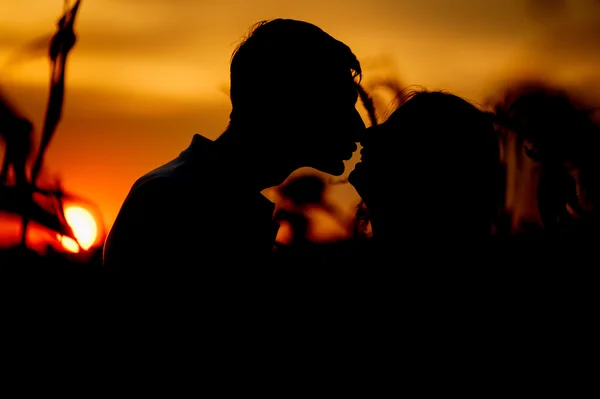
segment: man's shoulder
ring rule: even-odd
[[[136,180],[131,189],[131,192],[143,191],[141,192],[160,190],[164,188],[169,188],[185,190],[195,190],[211,184],[215,179],[215,172],[208,162],[205,158],[212,142],[202,136],[196,134],[190,146],[182,152],[179,156],[164,164],[150,171]]]
[[[165,174],[155,174],[151,172],[136,180],[130,190],[129,196],[135,196],[143,194],[162,194],[171,190],[176,190],[180,185],[175,177]]]
[[[182,223],[181,212],[185,211],[180,203],[182,197],[177,182],[167,176],[156,175],[151,177],[145,176],[136,182],[127,196],[107,237],[104,248],[104,264],[112,268],[120,268],[121,263],[133,262],[131,259],[140,259],[149,254],[145,249],[153,245],[155,237],[163,237],[165,233],[178,223]]]
[[[202,209],[218,206],[221,201],[218,200],[219,196],[218,185],[211,184],[212,179],[206,176],[183,177],[179,174],[160,170],[155,170],[139,178],[133,185],[125,200],[123,206],[128,214],[134,213],[146,218],[149,213],[156,216],[160,214],[167,218],[180,214],[186,214],[190,217]]]
[[[177,158],[169,162],[154,169],[140,177],[135,181],[131,188],[131,192],[151,190],[167,186],[176,186],[178,178],[177,170],[181,163],[178,158]]]

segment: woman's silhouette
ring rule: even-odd
[[[373,239],[387,249],[396,250],[402,242],[416,240],[454,241],[458,239],[490,237],[493,223],[498,208],[496,192],[498,188],[499,154],[499,144],[492,116],[459,97],[439,91],[431,92],[423,90],[411,94],[403,105],[396,109],[384,123],[368,129],[362,140],[361,159],[348,179],[361,196],[368,209]]]

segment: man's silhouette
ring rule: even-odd
[[[189,276],[190,272],[203,273],[234,268],[263,268],[270,259],[277,230],[273,217],[274,205],[261,194],[264,189],[281,184],[291,172],[302,167],[310,167],[334,175],[341,175],[344,170],[344,160],[348,160],[356,149],[357,136],[365,126],[355,106],[358,97],[357,82],[361,75],[360,63],[349,47],[310,23],[286,19],[260,22],[233,54],[230,69],[232,110],[228,127],[216,140],[212,141],[198,134],[193,137],[191,145],[172,161],[146,174],[134,184],[119,213],[105,244],[104,263],[108,269],[129,273],[159,273],[166,276]]]

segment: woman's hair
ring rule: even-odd
[[[497,188],[497,175],[499,168],[499,143],[492,117],[473,104],[455,95],[441,91],[430,91],[422,89],[407,93],[405,102],[392,113],[385,122],[367,132],[366,144],[369,148],[369,178],[379,197],[377,203],[387,208],[394,207],[393,213],[386,209],[386,218],[396,218],[415,225],[421,220],[431,222],[457,221],[457,214],[465,221],[465,225],[485,219],[490,226],[497,207],[495,192]]]

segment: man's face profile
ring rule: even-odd
[[[355,81],[349,73],[345,75],[337,75],[325,80],[319,87],[315,88],[313,101],[305,101],[306,107],[304,111],[306,123],[302,124],[306,131],[302,132],[305,137],[310,138],[307,149],[309,166],[326,173],[338,176],[344,173],[346,161],[350,159],[357,148],[356,143],[361,132],[365,129],[365,125],[356,107],[358,96]]]

